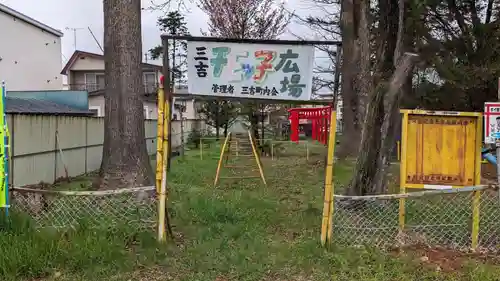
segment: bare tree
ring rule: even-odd
[[[198,0],[198,6],[209,16],[208,31],[212,36],[231,38],[273,39],[275,39],[284,32],[290,21],[290,16],[285,10],[283,6],[277,6],[275,0]],[[247,102],[241,110],[248,115],[252,131],[256,138],[259,139],[259,133],[258,126],[260,113],[258,104],[254,102]]]
[[[198,0],[198,7],[209,16],[208,31],[213,36],[232,38],[275,39],[284,32],[291,18],[282,6],[277,6],[275,0]]]
[[[141,64],[142,59],[141,20],[141,0],[103,0],[104,14],[104,50],[106,89],[105,96],[105,128],[103,156],[98,179],[94,184],[97,188],[106,189],[121,188],[153,185],[154,179],[152,170],[146,147],[142,97],[143,93]]]
[[[306,25],[318,35],[326,40],[342,40],[342,56],[337,56],[336,51],[321,46],[317,48],[327,53],[333,67],[323,68],[319,67],[314,71],[320,73],[336,73],[333,81],[329,75],[327,79],[316,76],[315,85],[320,88],[327,87],[336,94],[339,90],[334,88],[341,72],[341,87],[340,96],[343,103],[342,111],[343,125],[343,134],[337,156],[342,159],[348,157],[355,157],[358,152],[364,118],[366,100],[368,92],[364,89],[368,84],[362,78],[361,68],[368,62],[362,60],[360,47],[365,39],[361,27],[360,0],[311,0],[311,9],[319,11],[317,15],[311,15],[304,17],[293,14],[299,23]]]

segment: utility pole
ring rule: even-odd
[[[67,27],[64,29],[73,31],[74,43],[74,49],[76,52],[77,48],[77,30],[81,30],[86,28],[79,28],[71,27]]]

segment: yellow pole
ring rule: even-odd
[[[164,124],[164,102],[165,97],[164,94],[164,90],[161,85],[158,90],[158,109],[157,132],[157,142],[156,165],[156,188],[157,192],[160,192],[160,188],[162,179],[163,155],[163,144],[164,132],[163,128]]]
[[[407,143],[408,123],[408,114],[406,111],[403,115],[402,123],[401,146],[401,150],[400,173],[400,193],[402,194],[406,192],[406,165],[407,167],[406,158]],[[399,198],[399,230],[400,232],[404,231],[405,225],[405,217],[406,213],[405,206],[405,202],[406,202],[404,198]]]
[[[225,139],[225,140],[221,149],[220,155],[216,172],[216,176],[214,182],[214,186],[216,186],[218,182],[220,174],[221,166],[222,168],[222,163],[224,160],[224,155],[226,152],[225,150],[231,135],[231,132],[229,132]]]
[[[163,242],[167,241],[166,240],[166,228],[165,224],[166,218],[166,204],[167,198],[166,191],[167,193],[166,186],[166,179],[167,175],[166,170],[166,165],[163,165],[162,170],[162,177],[160,190],[159,194],[158,215],[159,213],[158,224],[158,241]]]
[[[160,83],[159,89],[159,105],[158,103],[159,110],[158,125],[158,134],[162,135],[161,140],[159,137],[158,140],[161,144],[163,154],[158,156],[160,163],[157,162],[157,176],[159,176],[159,169],[161,169],[161,173],[158,194],[159,201],[158,204],[158,239],[161,243],[166,241],[166,226],[165,228],[166,214],[167,191],[166,184],[167,180],[166,163],[168,163],[168,146],[170,115],[170,103],[164,92],[163,83]],[[160,147],[159,142],[156,146]]]
[[[167,188],[167,171],[166,171],[169,155],[168,147],[169,139],[170,108],[170,102],[168,98],[165,98],[165,104],[164,108],[165,116],[164,114],[163,139],[163,146],[164,150],[163,157],[162,174],[161,185],[159,195],[159,207],[158,214],[159,212],[158,235],[158,240],[161,242],[166,242],[166,230],[165,226],[166,216]]]
[[[481,191],[476,191],[473,193],[472,206],[472,212],[473,210],[472,219],[471,244],[471,249],[476,250],[478,246],[479,237],[480,219],[480,205]],[[481,185],[481,161],[482,135],[482,119],[480,116],[476,121],[476,153],[475,166],[474,185]]]
[[[480,203],[481,191],[474,191],[473,195],[472,204],[472,209],[473,213],[472,218],[472,228],[471,239],[472,237],[471,246],[472,250],[474,251],[477,249],[478,243],[479,232],[480,212]]]
[[[332,232],[333,228],[332,223],[333,212],[334,186],[333,178],[334,166],[334,153],[336,141],[335,142],[336,132],[336,111],[332,108],[330,119],[330,123],[328,144],[327,163],[325,173],[325,183],[324,200],[323,213],[321,233],[321,244],[324,246],[331,241]]]
[[[248,131],[248,134],[249,138],[252,148],[253,153],[258,166],[260,175],[264,185],[267,185],[264,174],[262,165],[261,164],[261,160],[256,148],[255,144],[256,144],[250,131]]]

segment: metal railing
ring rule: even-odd
[[[415,245],[438,246],[466,252],[471,249],[482,252],[497,253],[500,248],[500,205],[497,186],[473,186],[446,190],[421,191],[402,194],[397,194],[362,196],[353,196],[333,195],[332,228],[331,241],[339,245],[359,246],[366,245],[388,248]],[[405,206],[402,213],[401,204]]]
[[[26,214],[32,218],[37,228],[50,228],[57,229],[78,227],[83,225],[94,228],[111,228],[127,226],[131,226],[137,229],[154,229],[157,222],[157,202],[154,186],[98,191],[61,191],[16,187],[12,188],[12,209],[16,212]]]

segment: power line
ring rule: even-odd
[[[88,26],[88,30],[92,36],[95,42],[104,54],[104,52],[103,48],[95,36],[90,27],[91,26]]]

